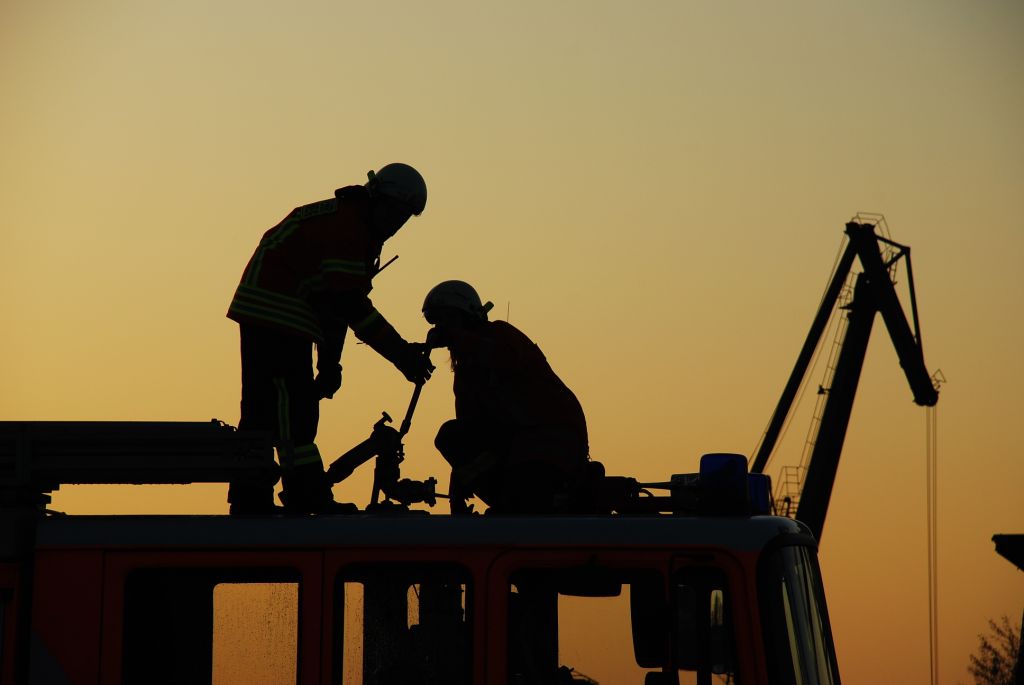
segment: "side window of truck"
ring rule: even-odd
[[[684,675],[694,677],[697,684],[715,682],[738,683],[735,631],[733,621],[732,599],[725,574],[718,568],[693,567],[677,570],[672,582],[671,643],[673,663]]]
[[[508,595],[507,651],[509,685],[527,685],[555,683],[644,683],[648,668],[642,653],[652,649],[642,643],[648,639],[666,643],[665,576],[658,571],[606,568],[594,565],[574,568],[524,569],[512,574]],[[634,612],[655,620],[659,625],[652,631],[634,631]],[[654,608],[638,606],[654,597]]]
[[[402,564],[368,564],[346,567],[338,576],[335,588],[333,683],[348,685],[432,684],[469,685],[472,679],[472,589],[467,571],[458,567]]]
[[[590,565],[576,568],[524,569],[512,574],[508,610],[508,681],[510,685],[589,683],[668,683],[683,685],[738,682],[731,598],[724,572],[715,568],[684,568],[669,576],[652,569],[617,569]]]
[[[295,683],[297,679],[297,652],[299,577],[297,573],[286,570],[174,569],[139,569],[128,576],[125,589],[123,681],[126,685],[145,684],[209,683],[215,685],[249,682]]]
[[[773,682],[815,685],[832,685],[839,682],[838,666],[827,612],[819,566],[813,550],[804,546],[793,545],[779,548],[763,556],[759,567],[761,608],[765,623],[764,636],[769,668]]]

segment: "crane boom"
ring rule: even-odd
[[[874,225],[851,223],[847,225],[847,233],[856,249],[871,288],[873,300],[885,323],[914,396],[914,402],[922,406],[934,406],[938,399],[938,393],[925,366],[919,330],[912,331],[898,298],[886,265],[882,261],[878,243],[881,239],[874,232]],[[908,268],[910,292],[914,310],[915,326],[917,322],[916,305],[912,277],[912,271]],[[886,241],[902,250],[896,258],[905,255],[909,265],[910,247]]]
[[[818,344],[837,301],[856,254],[852,244],[848,243],[817,311],[809,332],[775,410],[751,468],[751,472],[762,473],[777,442]]]
[[[863,270],[857,277],[852,301],[846,306],[848,324],[824,407],[820,425],[801,492],[796,516],[810,528],[816,538],[820,541],[830,498],[875,315],[881,314],[917,404],[925,406],[936,405],[938,394],[924,363],[913,283],[909,248],[877,235],[873,224],[848,222],[845,229],[849,241],[821,303],[799,356],[771,420],[751,468],[752,472],[763,473],[822,334],[855,259],[859,261]],[[906,256],[914,325],[912,330],[898,298],[889,271],[892,263]],[[883,261],[880,241],[897,249],[897,254],[887,263]]]

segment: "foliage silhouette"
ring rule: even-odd
[[[971,655],[968,670],[975,680],[976,685],[1019,685],[1022,680],[1021,666],[1018,662],[1020,657],[1021,635],[1020,630],[1011,625],[1008,617],[1004,614],[998,623],[992,619],[988,621],[992,636],[978,635],[980,642],[977,653]]]

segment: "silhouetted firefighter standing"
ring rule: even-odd
[[[428,379],[432,368],[422,346],[405,341],[374,307],[368,296],[378,269],[382,244],[425,207],[427,191],[423,177],[411,166],[395,163],[369,173],[366,185],[339,188],[332,198],[293,209],[280,223],[266,232],[246,267],[226,315],[240,324],[242,381],[240,428],[273,431],[282,468],[282,502],[290,513],[321,513],[351,507],[335,503],[315,440],[319,415],[318,400],[332,397],[341,386],[341,352],[348,329],[393,364],[413,383]],[[263,513],[273,510],[273,483],[238,483],[229,486],[231,513]],[[316,376],[313,372],[313,345],[316,349]]]
[[[466,498],[476,493],[495,513],[546,513],[572,509],[572,496],[586,477],[589,450],[585,415],[575,395],[553,371],[539,347],[518,329],[505,321],[488,321],[487,315],[492,303],[483,304],[475,289],[467,283],[453,280],[440,283],[427,294],[423,307],[425,319],[434,326],[427,335],[427,346],[449,348],[454,375],[455,419],[442,424],[434,443],[453,469],[450,490],[453,512],[464,510]]]

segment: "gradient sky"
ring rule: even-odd
[[[422,170],[431,189],[427,209],[384,247],[402,257],[375,281],[374,302],[407,338],[420,340],[428,328],[418,312],[424,293],[439,280],[464,278],[537,342],[587,410],[593,454],[612,473],[655,479],[695,469],[704,451],[752,452],[782,390],[825,286],[847,222],[857,211],[884,213],[895,239],[912,246],[927,365],[946,375],[938,409],[941,682],[970,682],[965,668],[988,618],[1024,610],[1024,576],[994,552],[993,533],[1024,533],[1024,452],[1018,424],[1024,411],[1024,268],[1024,6],[1012,0],[808,2],[265,2],[0,0],[0,222],[1,418],[5,420],[238,420],[238,326],[223,317],[239,276],[261,234],[297,205],[321,199],[389,161],[407,161]],[[872,338],[820,553],[845,684],[928,682],[925,411],[915,406],[882,325]],[[342,394],[323,405],[319,445],[328,460],[365,437],[382,409],[401,417],[412,386],[364,346],[348,345]],[[67,511],[225,512],[223,485],[167,488],[71,488],[56,494],[55,505]],[[426,388],[408,440],[405,476],[447,475],[431,443],[436,426],[452,414],[451,377],[438,350],[438,372]],[[795,420],[776,462],[797,460],[809,419]],[[366,503],[370,475],[361,473],[335,490],[337,498]]]

